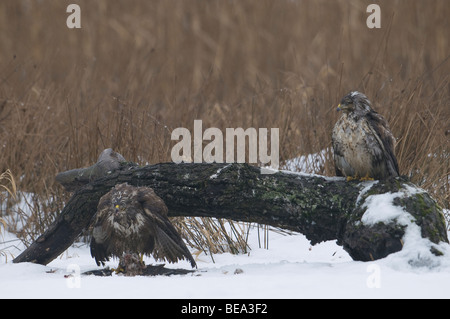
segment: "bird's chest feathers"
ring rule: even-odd
[[[360,119],[356,121],[348,119],[348,117],[344,115],[338,122],[334,130],[335,135],[337,135],[338,139],[342,141],[346,141],[347,146],[350,148],[354,148],[359,146],[365,142],[367,129],[367,124],[364,119]]]
[[[107,220],[117,234],[126,237],[136,234],[138,234],[140,230],[144,225],[146,221],[144,215],[138,212],[137,213],[124,212],[118,213],[110,214]]]
[[[370,129],[365,118],[353,119],[344,114],[338,121],[335,126],[333,132],[333,143],[335,148],[339,148],[340,152],[351,166],[356,170],[364,170],[368,163],[371,163],[372,158],[371,157],[370,152],[367,152],[368,147],[367,142],[371,139],[370,134]]]

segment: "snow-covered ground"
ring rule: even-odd
[[[446,298],[450,298],[450,267],[448,262],[438,262],[430,267],[429,262],[426,266],[412,267],[400,253],[394,254],[384,259],[372,262],[354,262],[343,249],[332,242],[325,242],[312,247],[302,234],[286,235],[270,231],[269,249],[259,248],[256,229],[251,234],[249,242],[252,249],[249,254],[243,255],[220,254],[214,256],[215,264],[208,255],[200,254],[197,260],[198,268],[195,274],[151,277],[127,277],[120,275],[105,277],[77,274],[94,269],[99,269],[90,255],[88,246],[84,244],[75,244],[59,257],[46,266],[27,263],[13,264],[10,259],[5,264],[4,259],[0,262],[0,298],[196,298]],[[181,262],[167,267],[190,269],[188,262]],[[117,266],[117,259],[107,264],[112,267]],[[151,263],[152,259],[146,259],[146,263]],[[438,258],[450,258],[446,256]]]

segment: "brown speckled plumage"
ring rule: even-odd
[[[391,176],[399,176],[399,171],[397,161],[394,152],[395,139],[390,131],[387,121],[379,114],[371,108],[370,102],[365,95],[354,90],[344,97],[339,105],[338,109],[344,112],[335,125],[332,134],[332,144],[334,152],[335,169],[337,176],[357,177],[369,177],[375,179],[385,179]]]
[[[117,185],[100,199],[96,215],[94,217],[91,244],[91,256],[95,258],[97,265],[103,264],[111,257],[120,257],[122,263],[129,260],[122,260],[125,255],[132,261],[130,254],[142,254],[151,255],[158,260],[164,260],[174,263],[182,259],[190,261],[192,267],[196,267],[195,261],[178,233],[167,217],[168,210],[163,200],[154,193],[153,189],[146,187],[135,187],[125,183]]]

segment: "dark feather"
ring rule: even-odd
[[[369,113],[368,114],[368,120],[371,124],[371,126],[375,132],[376,135],[380,137],[380,140],[383,151],[383,160],[386,164],[388,171],[389,176],[399,176],[399,169],[397,160],[394,151],[395,139],[389,129],[389,126],[386,120],[380,115],[374,111]]]

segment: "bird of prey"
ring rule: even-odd
[[[337,109],[338,111],[342,110],[343,114],[336,123],[333,129],[332,136],[332,144],[334,152],[334,157],[336,176],[346,176],[348,180],[356,178],[365,179],[385,179],[392,176],[399,176],[398,164],[394,152],[395,139],[390,131],[387,121],[379,114],[371,108],[371,103],[365,95],[357,91],[353,91],[343,97]]]
[[[90,246],[91,256],[95,258],[97,265],[103,264],[111,257],[119,257],[119,269],[130,275],[141,274],[145,267],[142,261],[143,255],[151,255],[157,260],[165,260],[171,263],[184,259],[190,261],[192,268],[196,267],[196,263],[178,232],[167,217],[168,209],[162,199],[156,195],[152,188],[146,187],[136,187],[123,183],[116,186],[101,198],[97,208],[97,212],[93,218],[93,228]]]

